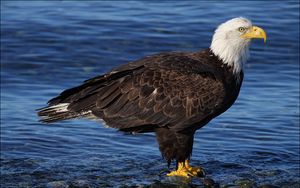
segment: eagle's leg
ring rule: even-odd
[[[189,177],[201,176],[201,177],[205,175],[205,173],[203,169],[199,167],[191,167],[189,164],[189,160],[185,160],[185,162],[180,162],[179,161],[177,170],[175,170],[167,174],[167,176],[179,176],[188,178]]]
[[[203,177],[205,173],[202,169],[203,168],[199,168],[191,167],[189,164],[189,159],[191,155],[192,151],[193,143],[194,131],[180,132],[176,132],[168,128],[162,127],[161,128],[157,128],[156,131],[157,140],[159,144],[160,150],[164,158],[168,161],[168,165],[170,165],[171,161],[174,160],[178,161],[177,168],[177,170],[173,171],[166,175],[171,176],[178,176],[187,177],[198,176]]]

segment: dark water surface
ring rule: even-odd
[[[244,82],[239,98],[232,108],[196,133],[192,161],[193,165],[201,165],[206,169],[208,176],[223,187],[245,186],[254,187],[270,184],[282,187],[299,187],[300,182],[299,171],[299,13],[299,4],[295,2],[243,2],[235,1],[228,3],[215,2],[209,3],[199,1],[185,2],[178,1],[165,3],[129,2],[83,2],[57,1],[53,2],[37,1],[9,1],[1,3],[1,187],[64,187],[71,186],[110,187],[148,185],[167,185],[165,175],[168,170],[166,163],[162,160],[153,134],[127,135],[112,129],[105,128],[95,121],[83,120],[66,121],[48,125],[39,123],[35,109],[45,106],[46,102],[64,89],[80,84],[84,80],[103,73],[120,64],[152,54],[165,51],[189,51],[198,50],[208,47],[215,27],[228,19],[239,16],[249,17],[257,25],[265,29],[268,35],[268,40],[265,46],[262,41],[254,41],[251,47],[251,58],[246,65]],[[194,179],[191,185],[202,187],[201,181]]]

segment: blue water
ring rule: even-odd
[[[85,120],[74,120],[50,124],[39,123],[35,110],[45,106],[47,101],[65,89],[79,84],[84,80],[104,73],[116,66],[155,53],[167,51],[194,51],[209,47],[213,32],[217,25],[233,17],[244,16],[252,20],[254,24],[264,28],[269,38],[265,46],[261,40],[253,41],[251,48],[251,57],[245,68],[245,77],[239,98],[228,111],[212,121],[196,133],[192,161],[193,165],[201,165],[206,169],[208,176],[223,187],[248,185],[254,187],[270,184],[282,187],[300,187],[299,162],[299,3],[284,1],[253,2],[233,1],[229,3],[192,1],[188,2],[175,1],[163,3],[137,2],[101,2],[57,1],[53,2],[39,1],[1,1],[1,187],[65,187],[69,186],[86,187],[104,187],[169,185],[165,176],[168,169],[159,152],[154,134],[128,135],[113,129],[104,128],[100,122]],[[189,186],[203,187],[201,181],[196,179]]]

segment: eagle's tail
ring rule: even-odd
[[[74,112],[68,110],[69,103],[60,103],[58,104],[42,108],[37,110],[38,111],[37,113],[39,117],[40,115],[40,121],[46,123],[50,123],[59,121],[64,120],[70,119],[82,116],[84,114],[81,114]]]

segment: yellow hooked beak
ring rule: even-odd
[[[267,39],[265,31],[261,28],[256,26],[252,26],[246,33],[242,35],[243,38],[247,38],[249,39],[256,38],[260,38],[264,39],[264,43],[266,43],[266,37]]]

